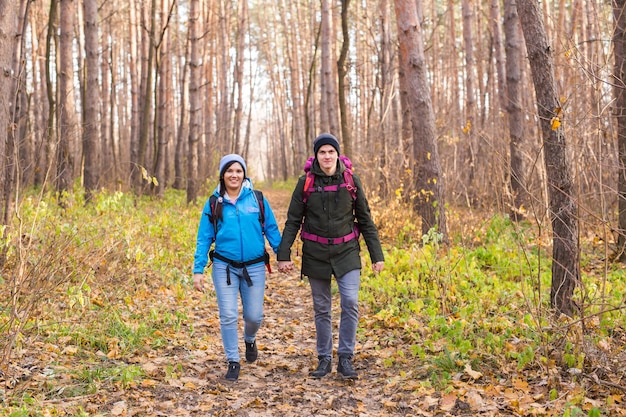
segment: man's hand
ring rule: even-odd
[[[278,261],[278,268],[279,272],[288,272],[294,269],[294,265],[293,261]]]
[[[380,261],[373,264],[372,265],[372,270],[376,273],[377,273],[381,272],[384,268],[384,261]]]
[[[194,288],[198,291],[203,292],[205,291],[204,286],[204,275],[202,274],[194,274],[193,277],[193,284]]]

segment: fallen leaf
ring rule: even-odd
[[[483,376],[481,372],[475,371],[472,369],[470,364],[468,362],[465,366],[464,370],[466,374],[468,374],[471,378],[475,380],[479,379]]]

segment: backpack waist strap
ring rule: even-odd
[[[310,233],[301,230],[301,237],[304,241],[304,239],[314,241],[319,243],[332,245],[344,243],[350,241],[354,239],[358,239],[359,233],[357,226],[355,224],[353,231],[347,235],[341,237],[329,238],[320,236]]]
[[[255,259],[249,261],[243,262],[234,261],[227,258],[219,254],[212,249],[209,254],[211,261],[215,258],[227,263],[228,265],[226,270],[227,274],[227,285],[231,285],[230,274],[230,265],[236,268],[243,269],[243,275],[246,282],[249,287],[254,285],[253,284],[250,277],[246,267],[247,266],[259,263],[264,262],[269,270],[269,254],[266,252],[261,256]]]

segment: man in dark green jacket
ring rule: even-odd
[[[331,371],[333,342],[331,314],[331,277],[335,276],[339,288],[341,307],[341,318],[339,330],[339,342],[337,351],[339,358],[337,371],[344,379],[357,379],[358,375],[352,366],[358,321],[358,294],[360,283],[361,259],[360,255],[359,236],[363,236],[370,255],[373,271],[380,272],[384,266],[384,258],[377,229],[372,219],[361,181],[357,175],[351,174],[353,184],[347,184],[344,172],[347,168],[340,158],[340,147],[336,137],[325,132],[314,140],[314,159],[311,167],[314,183],[309,187],[306,175],[301,176],[293,192],[281,241],[277,254],[279,270],[285,272],[294,268],[291,258],[291,247],[301,227],[302,249],[302,275],[308,277],[310,283],[315,314],[318,360],[318,368],[311,373],[311,377],[322,378]]]

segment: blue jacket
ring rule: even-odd
[[[266,237],[275,254],[281,241],[281,235],[275,217],[267,199],[264,197],[265,231],[265,238],[259,220],[259,206],[252,190],[252,184],[249,179],[245,179],[239,196],[234,203],[226,199],[223,200],[222,220],[218,220],[217,231],[216,235],[213,224],[209,218],[211,214],[210,199],[206,201],[199,223],[193,269],[193,273],[203,273],[208,261],[208,253],[213,243],[215,243],[215,251],[228,259],[242,263],[259,258],[264,254]],[[214,190],[213,194],[219,197],[219,186]],[[215,259],[216,263],[222,261]]]

